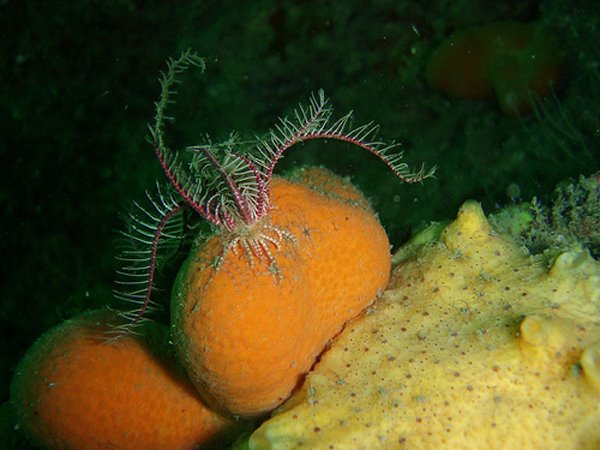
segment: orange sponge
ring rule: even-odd
[[[299,178],[309,184],[274,178],[271,185],[272,212],[251,232],[268,234],[274,228],[291,237],[284,238],[271,250],[282,275],[278,282],[267,261],[257,261],[252,266],[241,252],[227,251],[217,269],[213,264],[223,253],[222,235],[217,235],[193,251],[181,271],[174,291],[172,330],[178,353],[192,380],[210,404],[222,411],[243,416],[257,416],[268,412],[283,402],[300,382],[330,340],[339,332],[346,321],[355,316],[373,301],[388,282],[391,262],[388,237],[361,193],[344,180],[320,168],[300,173]]]
[[[489,99],[495,96],[502,109],[509,114],[523,114],[531,111],[530,91],[542,97],[546,96],[550,91],[550,85],[560,79],[563,58],[552,37],[543,27],[537,24],[512,21],[502,21],[472,28],[457,32],[448,37],[433,54],[426,70],[426,77],[430,84],[450,97],[466,99]]]
[[[18,366],[11,387],[11,399],[18,413],[19,424],[33,441],[45,448],[78,450],[131,449],[194,449],[201,445],[211,445],[233,425],[207,408],[183,373],[170,361],[155,354],[142,338],[131,335],[120,337],[117,341],[107,342],[108,324],[115,324],[115,315],[109,310],[97,310],[72,319],[47,332],[32,346]],[[156,332],[158,327],[152,325],[152,331]]]
[[[287,398],[327,344],[341,329],[346,321],[368,306],[387,284],[391,263],[389,243],[385,232],[362,195],[347,182],[321,169],[303,172],[295,182],[274,177],[275,168],[287,150],[299,143],[314,140],[333,140],[357,146],[377,157],[402,181],[414,183],[431,176],[434,169],[413,171],[404,163],[397,144],[386,144],[375,138],[378,127],[370,123],[349,129],[350,113],[332,122],[331,110],[322,90],[311,96],[309,107],[300,106],[290,116],[282,118],[265,138],[257,138],[248,149],[232,135],[232,139],[217,145],[209,143],[186,147],[192,155],[188,165],[167,147],[164,132],[165,109],[172,101],[178,74],[192,66],[204,67],[203,60],[188,50],[177,59],[168,61],[168,69],[161,77],[162,92],[156,106],[155,123],[150,127],[155,153],[173,189],[154,203],[157,214],[145,214],[152,219],[135,238],[145,245],[148,258],[139,260],[146,273],[133,272],[133,286],[142,277],[142,288],[124,293],[123,297],[143,305],[132,319],[132,327],[149,306],[158,245],[170,220],[186,206],[215,227],[216,234],[195,246],[180,271],[172,296],[172,334],[178,356],[196,387],[215,409],[236,416],[259,416],[269,412]]]

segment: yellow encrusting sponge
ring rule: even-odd
[[[585,349],[581,357],[581,365],[586,378],[591,386],[600,394],[600,342],[598,342]]]
[[[439,233],[426,230],[397,253],[391,284],[383,297],[358,318],[349,323],[307,377],[302,388],[250,437],[250,449],[351,449],[366,448],[391,449],[533,448],[556,449],[600,449],[600,265],[585,250],[562,253],[549,269],[542,257],[529,255],[512,240],[495,232],[476,202],[466,202],[460,210],[457,219]]]

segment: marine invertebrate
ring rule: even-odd
[[[491,222],[503,232],[510,234],[533,254],[543,253],[550,263],[562,253],[579,249],[587,249],[595,259],[600,255],[600,211],[598,207],[600,203],[600,174],[596,173],[585,178],[582,174],[577,182],[567,181],[559,184],[554,191],[550,202],[543,202],[535,196],[529,203],[522,203],[502,210],[498,213],[491,216]]]
[[[540,24],[509,21],[502,21],[483,25],[456,32],[449,36],[432,55],[426,69],[426,77],[430,84],[451,97],[467,99],[489,99],[495,96],[503,111],[509,114],[523,114],[531,111],[531,91],[541,98],[549,94],[551,86],[559,81],[562,67],[562,56],[551,36]]]
[[[144,337],[129,335],[107,343],[106,333],[120,318],[113,312],[106,310],[96,310],[71,319],[44,334],[30,349],[17,367],[11,387],[11,400],[17,409],[19,425],[33,441],[45,448],[83,450],[115,448],[124,449],[195,449],[199,446],[211,448],[225,433],[237,427],[230,421],[217,415],[205,405],[181,369],[172,359],[160,354],[157,346],[167,334],[156,325],[150,324],[144,329]]]
[[[384,231],[357,190],[324,171],[309,176],[310,182],[305,186],[273,177],[275,166],[287,150],[298,143],[316,139],[341,141],[362,148],[380,159],[404,182],[416,182],[430,176],[434,170],[410,171],[394,144],[387,145],[374,139],[377,127],[369,123],[349,130],[350,113],[333,122],[330,108],[322,91],[312,96],[308,107],[300,106],[291,117],[282,118],[268,136],[251,142],[250,151],[236,139],[220,144],[208,143],[187,147],[191,160],[185,165],[180,154],[169,149],[165,137],[166,106],[172,101],[178,74],[191,66],[203,67],[202,59],[187,51],[171,62],[161,80],[162,91],[150,130],[156,155],[170,184],[159,193],[150,222],[136,221],[132,237],[146,246],[140,253],[129,254],[123,273],[130,275],[134,287],[122,296],[142,305],[130,315],[132,326],[138,322],[150,303],[159,242],[185,205],[217,229],[213,237],[196,245],[178,277],[172,303],[172,331],[179,357],[199,390],[219,410],[246,416],[263,414],[284,400],[330,338],[337,333],[345,321],[371,302],[387,282],[389,275],[389,243]],[[324,177],[334,187],[332,196],[318,194],[313,187],[325,188]],[[368,268],[374,276],[364,276]],[[329,268],[327,260],[338,265]],[[309,320],[309,314],[322,318]]]
[[[242,253],[251,265],[257,260],[267,260],[276,276],[280,272],[269,248],[285,240],[294,240],[281,230],[270,228],[264,219],[270,212],[270,183],[275,167],[286,150],[299,143],[316,139],[341,141],[360,147],[378,157],[404,182],[412,183],[421,181],[434,173],[436,169],[413,171],[402,160],[403,154],[394,143],[388,145],[375,139],[378,127],[371,122],[349,130],[352,113],[331,122],[332,111],[322,91],[311,97],[309,107],[300,106],[291,117],[281,118],[275,128],[264,138],[240,142],[233,133],[230,140],[220,143],[209,142],[185,148],[192,157],[186,163],[178,152],[172,152],[167,145],[164,133],[165,122],[173,118],[165,115],[167,106],[174,101],[175,87],[180,81],[176,77],[191,66],[204,70],[204,60],[188,49],[177,59],[168,61],[168,70],[160,76],[161,94],[156,106],[155,121],[149,127],[156,156],[169,182],[166,187],[157,186],[155,193],[147,193],[152,205],[149,209],[136,205],[142,216],[132,214],[126,235],[140,247],[125,251],[120,259],[124,262],[121,271],[123,289],[115,292],[118,298],[140,306],[128,314],[132,327],[139,322],[150,305],[160,243],[179,241],[181,212],[187,207],[214,226],[217,231],[227,237],[223,255],[229,251]]]
[[[274,178],[271,185],[272,210],[269,216],[270,226],[280,228],[297,238],[293,241],[284,241],[272,251],[282,275],[280,281],[275,281],[266,264],[250,265],[242,255],[231,252],[223,258],[217,271],[211,262],[222,253],[223,237],[218,235],[194,249],[182,269],[174,290],[172,329],[180,358],[205,398],[217,408],[245,416],[260,415],[271,410],[288,397],[330,339],[339,332],[344,322],[372,302],[388,282],[390,270],[390,245],[384,230],[370,209],[339,197],[320,193],[309,185],[297,181]],[[319,168],[304,172],[303,179],[326,176],[329,186],[334,179],[352,199],[361,194],[346,182]],[[361,204],[367,204],[366,199],[360,196]]]
[[[523,230],[521,238],[527,247],[534,253],[544,250],[550,250],[554,255],[579,247],[587,248],[595,258],[600,256],[600,196],[600,172],[587,177],[581,176],[577,182],[566,182],[561,184],[555,189],[550,205],[545,205],[535,197],[525,209],[531,214],[531,222],[529,227]]]
[[[250,449],[339,448],[431,449],[444,448],[597,448],[600,442],[599,380],[598,345],[600,338],[600,263],[581,250],[562,253],[548,270],[542,258],[529,255],[511,238],[500,234],[490,226],[477,202],[465,202],[455,220],[440,232],[439,226],[427,231],[399,254],[388,291],[364,314],[347,325],[306,378],[305,384],[250,437]]]

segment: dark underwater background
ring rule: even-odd
[[[557,183],[600,171],[600,153],[597,142],[600,130],[600,2],[556,0],[325,1],[259,0],[248,2],[196,1],[73,0],[69,1],[0,0],[0,247],[2,256],[0,281],[0,405],[8,399],[8,389],[15,365],[34,340],[50,327],[86,309],[113,303],[112,296],[118,230],[123,228],[122,217],[163,175],[146,138],[159,90],[158,76],[166,61],[189,47],[206,58],[207,71],[186,74],[174,112],[176,122],[170,135],[176,148],[201,142],[207,133],[216,142],[235,130],[242,136],[260,135],[321,87],[340,115],[354,109],[356,124],[372,121],[381,125],[380,138],[403,143],[406,163],[438,167],[436,178],[414,185],[402,185],[380,161],[362,150],[331,142],[303,144],[291,149],[276,171],[280,173],[303,164],[320,164],[352,179],[370,199],[396,248],[416,230],[432,221],[451,219],[465,199],[479,200],[488,214],[515,202],[550,198]],[[436,47],[453,31],[506,19],[543,24],[554,38],[563,59],[562,78],[550,97],[537,103],[534,113],[520,117],[503,113],[495,101],[449,99],[426,83],[423,72]],[[168,298],[170,271],[165,272],[164,301]],[[16,437],[5,445],[25,445]],[[0,431],[11,428],[5,416]]]

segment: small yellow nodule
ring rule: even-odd
[[[490,226],[486,218],[481,206],[477,201],[469,200],[462,205],[458,213],[454,226],[458,231],[471,237],[480,238],[487,236],[490,230]]]
[[[600,342],[597,342],[584,350],[580,361],[586,378],[593,388],[600,394]]]
[[[573,326],[569,321],[537,315],[532,315],[524,318],[520,326],[520,346],[522,351],[528,356],[538,358],[544,355],[552,359],[556,359],[562,354],[567,352],[569,347],[569,343],[572,343],[574,335],[572,330]]]
[[[542,345],[546,339],[547,331],[547,325],[544,320],[539,317],[533,316],[528,316],[521,322],[520,331],[521,338],[524,343],[535,346]]]
[[[587,273],[596,262],[595,261],[587,250],[582,250],[578,251],[572,251],[564,252],[557,257],[550,270],[551,275],[556,276],[570,276],[578,272],[587,277]]]

